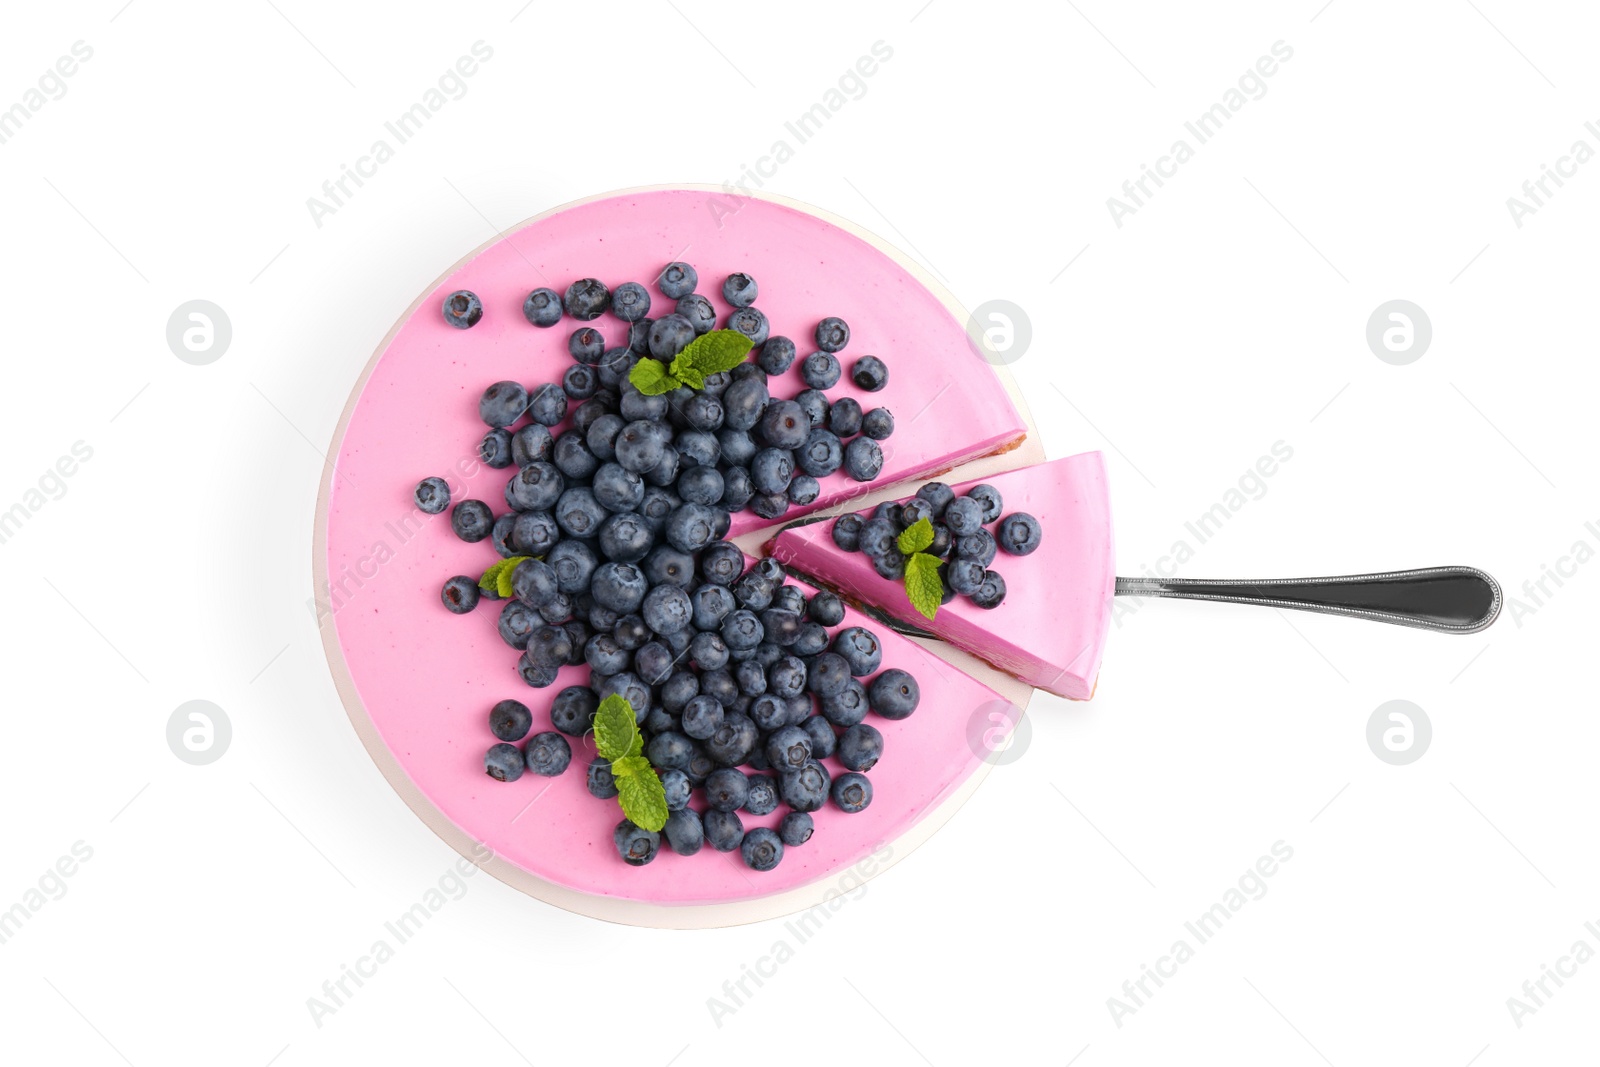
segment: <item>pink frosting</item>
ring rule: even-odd
[[[1086,700],[1092,695],[1109,626],[1115,583],[1111,522],[1104,461],[1100,452],[1090,452],[957,485],[959,495],[984,482],[1001,492],[1004,516],[1021,510],[1037,517],[1044,531],[1040,548],[1028,556],[1011,556],[1002,550],[991,567],[1004,577],[1009,594],[999,608],[983,609],[964,596],[953,599],[930,622],[910,605],[902,583],[881,578],[863,553],[842,551],[832,540],[832,519],[781,531],[772,548],[772,555],[854,599],[926,629],[1025,682],[1070,699]]]
[[[918,677],[924,695],[917,714],[898,723],[873,718],[886,737],[885,757],[871,773],[876,799],[865,812],[848,816],[830,805],[816,814],[817,834],[766,875],[749,871],[735,854],[680,857],[666,851],[647,868],[622,864],[610,839],[620,808],[587,794],[583,771],[593,752],[587,741],[574,744],[573,766],[562,776],[498,784],[482,773],[489,708],[499,699],[516,697],[535,711],[536,729],[549,729],[548,707],[560,687],[585,682],[588,668],[567,668],[551,689],[530,690],[514,671],[517,655],[495,632],[499,604],[486,601],[470,616],[453,617],[440,605],[439,587],[452,574],[476,575],[497,558],[487,542],[469,546],[451,533],[448,514],[426,517],[412,507],[411,492],[419,478],[438,474],[451,484],[453,501],[477,497],[504,511],[502,489],[510,473],[476,465],[477,398],[487,384],[506,377],[530,384],[555,380],[570,362],[565,341],[575,322],[542,331],[525,322],[520,305],[529,289],[594,275],[612,284],[635,278],[651,288],[656,316],[666,303],[650,282],[665,261],[679,257],[697,266],[702,290],[725,315],[719,283],[729,272],[746,271],[762,286],[758,306],[807,353],[811,328],[820,315],[839,314],[854,328],[843,383],[831,393],[889,405],[900,419],[882,481],[947,467],[1016,440],[1023,425],[987,365],[977,362],[961,325],[907,272],[874,248],[833,225],[780,205],[751,200],[719,227],[700,192],[648,192],[588,203],[534,222],[477,255],[425,298],[378,359],[335,448],[336,472],[328,502],[326,557],[338,646],[363,707],[410,779],[440,812],[501,857],[546,881],[587,893],[667,904],[716,903],[789,890],[843,870],[909,829],[980,767],[967,728],[999,695],[918,646],[851,612],[845,623],[866,625],[882,638],[885,667],[900,666]],[[455,331],[440,318],[443,296],[458,287],[474,290],[484,301],[485,318],[471,330]],[[852,354],[885,357],[893,376],[885,392],[863,395],[847,384]],[[625,327],[608,314],[594,323],[620,344]],[[737,517],[734,534],[762,525],[749,514]],[[780,395],[793,395],[804,388],[792,370]],[[831,494],[855,486],[837,475],[824,483]],[[744,821],[775,826],[776,816]]]

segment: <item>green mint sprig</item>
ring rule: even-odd
[[[904,582],[909,601],[916,610],[930,621],[934,620],[943,600],[943,583],[938,572],[940,562],[937,557],[924,551],[934,543],[935,533],[929,519],[922,518],[900,533],[898,543],[899,550],[907,557]]]
[[[743,362],[753,346],[750,338],[735,330],[722,329],[709,331],[690,342],[673,360],[670,367],[652,358],[641,359],[632,369],[629,376],[631,383],[644,395],[661,395],[685,385],[698,390],[704,388],[706,377],[729,371]]]
[[[498,561],[485,570],[477,585],[484,591],[504,599],[513,597],[512,574],[520,563],[532,557],[524,556],[512,556]]]
[[[639,827],[653,832],[662,830],[668,817],[664,788],[656,771],[642,754],[643,741],[638,729],[634,710],[624,696],[612,695],[601,702],[594,719],[594,735],[597,752],[601,757],[610,761],[621,807],[626,817]]]

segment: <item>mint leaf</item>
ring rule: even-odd
[[[943,583],[938,573],[939,559],[927,553],[917,552],[907,559],[904,583],[911,604],[921,614],[930,620],[934,619],[943,599]]]
[[[664,788],[657,773],[647,763],[641,772],[623,774],[617,777],[614,764],[613,771],[622,809],[626,817],[640,827],[650,831],[660,831],[666,823],[668,815]]]
[[[670,373],[680,384],[699,390],[704,388],[705,380],[704,374],[692,365],[683,361],[683,357],[680,353],[671,366]]]
[[[703,377],[730,371],[744,361],[753,346],[751,339],[739,331],[728,329],[710,331],[698,337],[687,345],[674,362],[674,373],[682,377],[678,367],[692,368]]]
[[[597,753],[603,758],[614,761],[637,755],[642,743],[637,727],[635,711],[623,696],[613,695],[602,701],[594,717],[594,733]]]
[[[919,520],[900,533],[898,543],[901,552],[906,555],[919,553],[933,544],[935,535],[931,522],[927,517]]]
[[[631,370],[629,376],[630,381],[642,394],[651,396],[664,394],[676,388],[682,383],[669,372],[666,365],[655,359],[643,358],[638,361]]]
[[[629,755],[613,761],[611,765],[611,771],[614,777],[619,778],[652,772],[651,764],[641,755]]]
[[[525,556],[514,556],[497,561],[486,569],[479,581],[480,589],[507,599],[512,596],[511,575],[516,566],[531,557]]]

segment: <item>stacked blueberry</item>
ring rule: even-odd
[[[900,534],[924,519],[932,525],[933,541],[924,551],[942,560],[937,570],[943,586],[942,603],[948,603],[960,594],[980,607],[993,610],[1003,602],[1008,591],[1003,575],[990,567],[1001,551],[1018,556],[1031,554],[1042,542],[1042,527],[1037,518],[1025,512],[1013,512],[1002,519],[1003,499],[995,487],[980,483],[959,498],[948,484],[933,481],[922,486],[911,500],[881,504],[870,513],[842,514],[832,525],[832,540],[843,550],[865,552],[882,578],[899,581],[906,573],[906,556],[899,543]]]
[[[770,387],[797,359],[793,341],[770,333],[753,278],[737,273],[723,283],[727,325],[759,346],[755,360],[705,378],[705,386],[646,396],[628,378],[640,358],[670,360],[717,321],[690,265],[673,262],[658,275],[657,286],[674,310],[652,321],[650,292],[634,282],[610,290],[595,278],[575,282],[563,296],[544,288],[529,294],[522,311],[533,326],[552,327],[566,315],[591,324],[608,310],[627,326],[627,342],[613,347],[596,325],[579,325],[567,340],[574,362],[558,383],[496,382],[480,397],[479,414],[490,428],[479,447],[486,466],[513,469],[500,514],[481,500],[463,500],[451,510],[452,528],[466,542],[488,541],[506,563],[494,580],[457,576],[445,582],[441,598],[452,613],[469,613],[481,599],[504,600],[497,626],[529,687],[550,688],[562,667],[588,665],[590,684],[562,689],[549,705],[551,730],[534,733],[534,713],[519,701],[501,701],[491,712],[486,772],[498,780],[563,773],[572,759],[569,738],[587,734],[601,699],[621,695],[634,710],[648,759],[665,787],[669,815],[661,835],[624,820],[614,835],[619,854],[633,866],[653,860],[663,834],[673,852],[740,851],[749,867],[767,871],[812,834],[812,814],[831,796],[841,811],[859,812],[872,800],[868,771],[882,752],[883,736],[864,720],[870,709],[888,720],[910,716],[920,698],[916,679],[901,669],[882,670],[879,639],[862,627],[839,628],[845,608],[830,592],[808,596],[769,558],[746,570],[743,553],[726,539],[733,513],[747,508],[767,520],[818,499],[820,478],[841,469],[860,482],[877,477],[894,419],[884,407],[865,412],[854,398],[828,399],[850,329],[840,318],[823,319],[814,329],[818,350],[800,363],[804,389],[793,400],[775,399]],[[446,298],[443,314],[452,325],[469,329],[484,313],[476,296],[463,290]],[[415,488],[417,507],[436,515],[451,505],[444,481],[428,477]],[[587,769],[588,789],[600,799],[618,796],[609,762],[598,758]],[[852,379],[873,392],[888,380],[881,359],[857,359]],[[757,826],[745,834],[739,812],[761,818],[788,807],[777,831]],[[836,776],[821,762],[831,757],[845,770]]]

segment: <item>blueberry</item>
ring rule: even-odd
[[[869,482],[876,478],[882,470],[884,459],[882,451],[876,441],[869,437],[858,437],[851,440],[844,450],[844,469],[848,475],[856,481]]]
[[[808,356],[801,364],[801,378],[810,389],[823,390],[831,388],[838,383],[842,374],[842,368],[837,357],[827,352],[817,352]]]
[[[623,860],[630,866],[643,866],[654,860],[659,850],[660,842],[660,833],[643,829],[627,819],[623,819],[616,827],[613,835],[615,847]]]
[[[541,625],[538,612],[518,600],[507,600],[496,625],[502,640],[514,648],[521,649],[528,647],[528,636]]]
[[[663,446],[662,460],[654,467],[643,474],[643,480],[650,486],[663,489],[673,486],[683,464],[681,456],[675,446],[669,444]]]
[[[792,645],[799,637],[805,620],[801,613],[780,606],[776,606],[765,610],[760,614],[767,641],[785,648]]]
[[[502,469],[511,465],[512,457],[511,435],[506,429],[493,429],[486,434],[479,446],[479,458],[487,466],[494,469]]]
[[[820,389],[808,388],[796,396],[795,401],[805,413],[812,429],[825,427],[831,412],[831,401],[825,392]]]
[[[731,372],[725,371],[706,375],[700,391],[706,395],[720,398],[733,381]]]
[[[585,660],[589,666],[593,675],[602,677],[614,675],[625,670],[630,660],[629,650],[622,649],[611,633],[600,633],[592,636],[585,648]]]
[[[527,741],[524,751],[524,757],[528,770],[543,777],[554,777],[564,772],[570,764],[571,750],[569,743],[559,732],[547,731],[535,735]]]
[[[835,353],[843,349],[848,343],[850,336],[849,327],[843,319],[836,317],[828,317],[821,320],[815,328],[815,340],[818,347],[826,353]]]
[[[584,538],[596,536],[601,525],[610,514],[599,502],[590,488],[580,486],[567,489],[558,500],[554,513],[554,517],[562,532],[573,538]]]
[[[960,595],[969,596],[975,594],[982,585],[986,572],[984,565],[978,561],[958,556],[947,564],[944,569],[944,581],[952,591]]]
[[[449,505],[450,493],[447,483],[439,477],[427,477],[418,483],[414,491],[414,500],[418,510],[431,515],[442,513]]]
[[[745,762],[760,740],[759,732],[754,722],[746,716],[738,713],[725,712],[723,722],[711,739],[706,742],[706,752],[721,766],[737,766]]]
[[[843,438],[850,437],[860,432],[863,414],[861,403],[852,397],[842,397],[830,405],[827,423],[830,431],[838,437]]]
[[[863,810],[872,802],[872,786],[866,776],[856,771],[848,771],[834,780],[831,787],[831,795],[836,805],[845,813],[857,813]]]
[[[794,454],[787,449],[777,448],[767,448],[758,452],[752,460],[749,470],[752,485],[758,494],[786,494],[795,472]]]
[[[806,714],[797,725],[810,737],[813,758],[820,760],[834,756],[837,746],[837,739],[832,727],[823,716],[810,714],[809,705]]]
[[[655,543],[655,536],[649,525],[636,513],[624,512],[611,515],[600,527],[598,543],[601,554],[608,560],[621,563],[637,563],[643,560]]]
[[[870,770],[882,756],[883,746],[883,735],[874,727],[864,722],[848,728],[838,739],[837,754],[839,762],[850,771],[863,772]]]
[[[868,355],[856,360],[852,368],[852,379],[857,387],[869,392],[881,391],[888,383],[888,367],[879,357]]]
[[[558,592],[571,596],[587,590],[599,561],[593,549],[583,541],[568,539],[559,541],[545,556],[544,562],[555,574]]]
[[[488,386],[479,399],[479,416],[489,427],[500,428],[509,427],[521,418],[527,409],[529,400],[527,392],[521,384],[513,381],[500,381]]]
[[[752,307],[742,307],[729,314],[726,327],[743,334],[750,339],[753,345],[760,345],[768,339],[770,326],[767,316],[759,309]]]
[[[742,575],[744,568],[744,558],[741,550],[730,542],[722,541],[707,546],[700,556],[700,568],[702,577],[708,582],[716,585],[729,586]]]
[[[932,518],[936,521],[940,520],[944,510],[955,498],[954,490],[946,483],[934,481],[926,483],[917,489],[915,496],[929,504],[932,510]]]
[[[726,617],[738,608],[734,595],[727,587],[714,584],[705,584],[694,590],[690,597],[693,612],[692,624],[701,631],[718,630]]]
[[[575,737],[582,737],[590,730],[594,714],[598,710],[599,698],[589,686],[569,686],[558,693],[551,706],[551,724],[562,733]]]
[[[535,326],[546,328],[553,326],[560,321],[563,311],[560,295],[550,288],[541,287],[531,291],[525,300],[523,306],[523,312],[528,322]]]
[[[725,279],[722,286],[723,299],[735,308],[747,308],[755,302],[758,291],[757,282],[747,273],[733,273]]]
[[[721,852],[731,852],[739,849],[744,836],[743,826],[736,813],[713,810],[705,811],[701,817],[704,829],[706,842],[715,850]]]
[[[642,421],[649,423],[656,423],[665,418],[668,411],[668,402],[665,395],[648,395],[641,393],[630,384],[624,388],[620,396],[619,412],[629,423]]]
[[[932,526],[934,534],[934,540],[925,551],[930,554],[942,558],[950,554],[953,539],[948,528],[942,523],[934,522]]]
[[[450,325],[459,329],[467,329],[477,324],[482,319],[483,307],[478,297],[469,290],[460,290],[451,293],[443,301],[442,309],[444,320]]]
[[[502,782],[513,782],[521,777],[526,767],[522,751],[514,745],[502,742],[490,746],[485,755],[485,769],[488,776]]]
[[[684,629],[690,625],[692,607],[688,595],[678,585],[664,584],[651,589],[642,602],[641,613],[647,625],[658,634],[670,634]]]
[[[692,666],[703,671],[720,669],[726,666],[730,659],[730,652],[719,634],[715,632],[703,631],[692,634],[688,647],[689,660]]]
[[[775,593],[775,585],[773,580],[753,566],[750,571],[733,584],[732,591],[740,606],[755,612],[765,611],[770,606]]]
[[[660,640],[648,642],[634,652],[633,672],[647,685],[656,686],[665,681],[671,674],[675,665],[675,656],[671,649]]]
[[[793,401],[773,401],[768,404],[757,425],[757,438],[768,446],[781,449],[799,448],[807,439],[811,431],[811,421],[801,406]]]
[[[904,507],[900,503],[891,501],[880,504],[876,507],[872,514],[874,518],[881,518],[889,521],[896,533],[904,530],[907,524],[904,520]]]
[[[720,628],[721,637],[729,649],[735,651],[753,649],[764,639],[764,631],[760,621],[754,613],[748,610],[742,609],[734,612],[725,618]]]
[[[681,724],[682,732],[691,738],[698,740],[709,740],[722,724],[724,713],[723,706],[715,698],[702,694],[691,699],[683,710]]]
[[[905,575],[907,557],[896,551],[891,551],[886,554],[871,558],[872,565],[880,577],[893,581],[900,581]]]
[[[645,745],[644,752],[650,763],[657,768],[687,770],[693,749],[691,740],[683,734],[674,732],[665,732],[654,736]]]
[[[812,835],[814,827],[812,815],[803,811],[792,811],[784,816],[779,825],[778,834],[779,838],[784,845],[790,847],[797,847],[807,842]]]
[[[533,688],[543,689],[553,685],[557,679],[559,671],[559,667],[541,666],[533,663],[525,651],[518,661],[517,668],[519,674],[527,685]]]
[[[685,503],[674,509],[668,517],[665,527],[665,535],[669,543],[678,550],[689,553],[699,552],[717,539],[717,512],[706,506],[690,503]]]
[[[768,375],[781,375],[788,371],[796,358],[797,352],[794,342],[786,336],[769,336],[762,345],[755,364]]]
[[[777,784],[772,777],[762,774],[748,775],[746,797],[743,804],[743,810],[749,814],[758,817],[763,817],[775,811],[779,803]]]
[[[985,577],[978,590],[971,595],[972,602],[980,608],[992,610],[1002,604],[1007,594],[1007,589],[1004,577],[992,569],[985,573]]]
[[[814,478],[825,477],[834,473],[843,465],[845,449],[838,436],[829,430],[819,427],[811,430],[804,442],[796,452],[795,464],[805,474]]]
[[[744,430],[730,428],[725,425],[716,435],[721,456],[721,466],[728,469],[735,468],[747,468],[760,447],[750,433]],[[726,473],[724,473],[724,484],[726,481]]]
[[[748,715],[760,729],[769,733],[782,727],[787,724],[788,715],[787,700],[771,693],[763,693],[753,698],[749,708]]]
[[[737,430],[751,430],[758,424],[771,399],[766,382],[753,378],[748,378],[731,384],[721,397],[724,416],[724,425]]]
[[[650,355],[658,360],[669,361],[678,355],[696,335],[695,327],[688,318],[678,314],[671,314],[654,321],[651,328],[648,343]]]
[[[804,657],[818,654],[827,648],[830,639],[826,628],[814,622],[809,622],[802,626],[800,635],[791,648],[793,654]]]
[[[976,533],[983,525],[983,506],[979,501],[969,497],[961,497],[951,502],[945,509],[942,520],[954,537],[959,538]]]
[[[820,698],[819,703],[822,716],[828,723],[841,728],[848,728],[863,721],[870,707],[868,692],[859,682],[851,678],[846,686],[833,696]]]
[[[808,680],[808,672],[805,663],[795,656],[784,656],[767,671],[767,689],[775,696],[786,701],[805,692]]]
[[[882,652],[880,642],[874,634],[862,627],[854,626],[842,630],[836,635],[832,647],[834,652],[843,658],[848,665],[852,676],[861,677],[876,671],[881,664]]]
[[[687,427],[674,437],[674,446],[679,453],[682,466],[703,465],[715,465],[719,457],[720,447],[717,437],[713,433]]]
[[[844,604],[836,594],[824,590],[816,593],[808,600],[807,613],[812,620],[824,626],[830,627],[838,625],[843,621],[845,614]]]
[[[647,484],[637,512],[658,535],[664,533],[666,521],[672,511],[682,503],[681,499],[673,492],[655,485]],[[663,544],[662,549],[671,552],[675,552]]]
[[[574,330],[569,337],[568,345],[569,353],[577,363],[594,367],[598,367],[606,350],[605,338],[598,329],[591,327],[581,327]]]
[[[470,577],[457,575],[447,580],[443,585],[441,592],[441,599],[445,607],[454,614],[465,614],[473,610],[478,604],[481,593],[477,582]]]
[[[698,282],[697,273],[691,265],[680,261],[675,261],[666,265],[657,277],[657,286],[665,297],[676,300],[694,291]]]
[[[500,701],[494,705],[489,714],[489,724],[491,732],[502,742],[517,742],[527,735],[532,725],[533,718],[531,712],[525,704],[515,700],[508,699]]]
[[[691,323],[696,335],[704,334],[716,327],[716,311],[707,298],[699,294],[691,293],[680,298],[677,302],[675,310],[677,315],[682,317]]]
[[[529,394],[528,413],[534,422],[548,427],[557,425],[567,417],[569,399],[562,387],[552,382],[535,387]]]
[[[742,858],[745,864],[753,870],[759,872],[769,871],[777,867],[783,858],[784,845],[778,834],[770,828],[762,827],[754,827],[744,836],[740,848]]]
[[[589,792],[595,797],[603,800],[615,798],[618,792],[609,760],[596,756],[588,766],[586,776],[586,785]]]
[[[645,559],[642,568],[651,586],[670,585],[685,588],[691,584],[695,573],[695,564],[692,556],[665,545],[657,545]]]
[[[811,740],[807,732],[796,725],[786,725],[768,735],[764,750],[770,765],[779,772],[799,770],[812,758]]]
[[[1030,554],[1038,548],[1042,540],[1042,526],[1033,515],[1023,512],[1016,512],[1006,517],[1000,524],[998,542],[1008,553],[1021,556]]]
[[[831,528],[833,541],[841,549],[848,552],[858,551],[861,547],[861,537],[866,521],[858,514],[850,513],[837,517]]]
[[[909,717],[916,709],[920,700],[920,688],[915,678],[906,671],[896,668],[890,668],[874,679],[868,691],[871,709],[886,719],[897,720]]]
[[[611,297],[611,310],[619,318],[626,322],[633,323],[645,318],[648,314],[651,304],[650,294],[643,286],[635,282],[625,282],[617,287]]]
[[[592,485],[593,497],[602,507],[614,513],[634,512],[643,501],[645,485],[638,473],[626,469],[614,462],[605,462],[595,473]]]
[[[555,506],[565,489],[565,481],[559,470],[552,464],[544,461],[535,461],[523,467],[507,483],[504,495],[508,506],[521,512],[546,511]]]
[[[559,592],[554,571],[545,563],[537,559],[529,558],[518,564],[512,571],[512,587],[517,598],[531,608],[539,608],[553,600]]]
[[[526,425],[512,434],[512,462],[520,468],[535,462],[548,461],[552,458],[554,441],[547,427],[536,422]],[[574,367],[575,371],[588,369]]]
[[[784,772],[780,779],[780,795],[784,803],[797,812],[815,812],[825,804],[829,791],[830,781],[827,770],[819,761],[811,760],[799,769]]]
[[[900,526],[909,527],[924,519],[932,523],[936,517],[933,512],[932,505],[923,499],[914,497],[900,506]]]
[[[453,531],[462,540],[472,544],[481,541],[490,535],[494,520],[493,513],[484,502],[476,500],[466,500],[456,505],[451,511],[451,523]]]
[[[598,469],[601,463],[588,449],[582,433],[574,430],[564,433],[555,440],[551,454],[552,461],[566,477],[576,480],[588,480]]]
[[[738,699],[739,691],[736,683],[730,671],[718,668],[702,672],[699,679],[701,693],[716,700],[726,708]]]
[[[563,298],[563,305],[565,312],[582,321],[589,321],[598,317],[611,306],[611,294],[604,284],[593,278],[585,278],[573,283],[566,291]]]
[[[698,392],[684,403],[680,410],[681,418],[689,428],[704,432],[713,432],[721,427],[724,420],[724,410],[720,401],[714,396],[704,392]]]
[[[640,569],[629,563],[608,562],[597,567],[591,583],[591,593],[598,605],[625,615],[638,609],[648,591],[648,582]]]
[[[615,394],[627,385],[631,370],[641,357],[636,356],[626,346],[608,349],[601,357],[597,365],[597,379],[602,390]]]
[[[659,773],[665,795],[666,805],[669,811],[679,811],[686,808],[691,798],[692,786],[685,771],[674,769],[667,769]]]
[[[887,518],[879,516],[868,520],[861,526],[857,538],[859,550],[871,557],[876,558],[899,552],[897,540],[898,534],[893,523]]]
[[[616,459],[616,442],[628,424],[621,416],[613,413],[607,413],[592,421],[585,434],[585,441],[590,452],[603,462],[609,463]]]
[[[768,686],[766,670],[754,657],[738,663],[733,670],[733,675],[741,695],[754,698],[766,694]]]
[[[999,546],[995,536],[986,529],[981,528],[973,533],[959,538],[954,543],[955,554],[960,558],[968,559],[987,567],[992,564],[997,554]]]
[[[572,653],[571,638],[563,626],[545,623],[538,625],[523,639],[530,663],[540,667],[564,667]],[[510,601],[506,607],[521,605],[521,601]]]
[[[893,434],[895,426],[893,417],[888,409],[880,407],[868,411],[863,417],[861,431],[866,437],[875,440],[885,440]]]
[[[686,808],[680,808],[670,811],[662,832],[670,849],[675,853],[682,856],[689,856],[698,853],[705,843],[705,834],[700,814]],[[685,786],[689,781],[685,778]]]
[[[749,782],[745,774],[736,768],[721,768],[709,773],[704,786],[708,805],[714,810],[722,812],[734,812],[745,805],[748,796]]]

